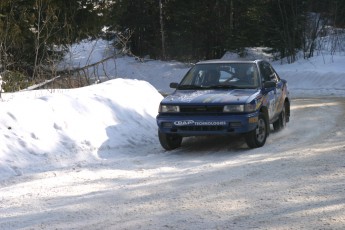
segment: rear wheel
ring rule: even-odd
[[[248,146],[248,147],[252,148],[256,148],[261,147],[265,144],[268,134],[267,122],[268,122],[266,118],[263,113],[260,113],[258,119],[258,121],[257,128],[250,132],[245,135],[245,139]]]
[[[167,134],[163,133],[160,131],[158,131],[158,135],[160,143],[163,148],[167,150],[172,150],[177,148],[181,146],[182,140],[183,139],[181,136],[172,134]]]

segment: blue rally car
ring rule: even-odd
[[[183,137],[207,135],[229,135],[238,134],[244,136],[247,144],[250,148],[262,147],[265,143],[270,130],[270,124],[272,124],[275,131],[283,128],[289,120],[290,114],[290,105],[289,92],[287,86],[287,82],[279,77],[277,73],[269,63],[263,60],[243,61],[244,60],[234,61],[211,60],[207,61],[199,62],[188,71],[180,83],[170,83],[170,87],[176,89],[173,93],[162,100],[159,107],[159,113],[156,118],[158,126],[158,132],[159,140],[163,148],[170,150],[180,147],[182,142]]]

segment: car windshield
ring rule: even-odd
[[[256,64],[252,63],[209,63],[205,64],[198,64],[191,68],[182,80],[179,85],[178,89],[200,89],[223,88],[258,88],[259,84],[259,79],[258,72]]]

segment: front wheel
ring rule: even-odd
[[[258,121],[257,128],[252,131],[251,131],[245,135],[245,139],[247,144],[249,148],[255,148],[262,147],[265,143],[268,135],[267,120],[263,113],[260,113],[258,119]]]
[[[287,120],[286,115],[286,106],[287,106],[285,102],[281,112],[279,116],[279,119],[273,123],[273,129],[277,131],[282,129],[285,128]]]
[[[160,143],[163,148],[167,150],[172,150],[177,148],[181,146],[182,140],[183,139],[182,137],[178,135],[168,134],[163,133],[160,131],[158,131],[158,135]]]

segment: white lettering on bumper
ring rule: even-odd
[[[174,125],[179,126],[211,126],[217,126],[224,125],[228,124],[224,121],[196,121],[190,120],[187,120],[183,121],[176,121],[175,120]]]

